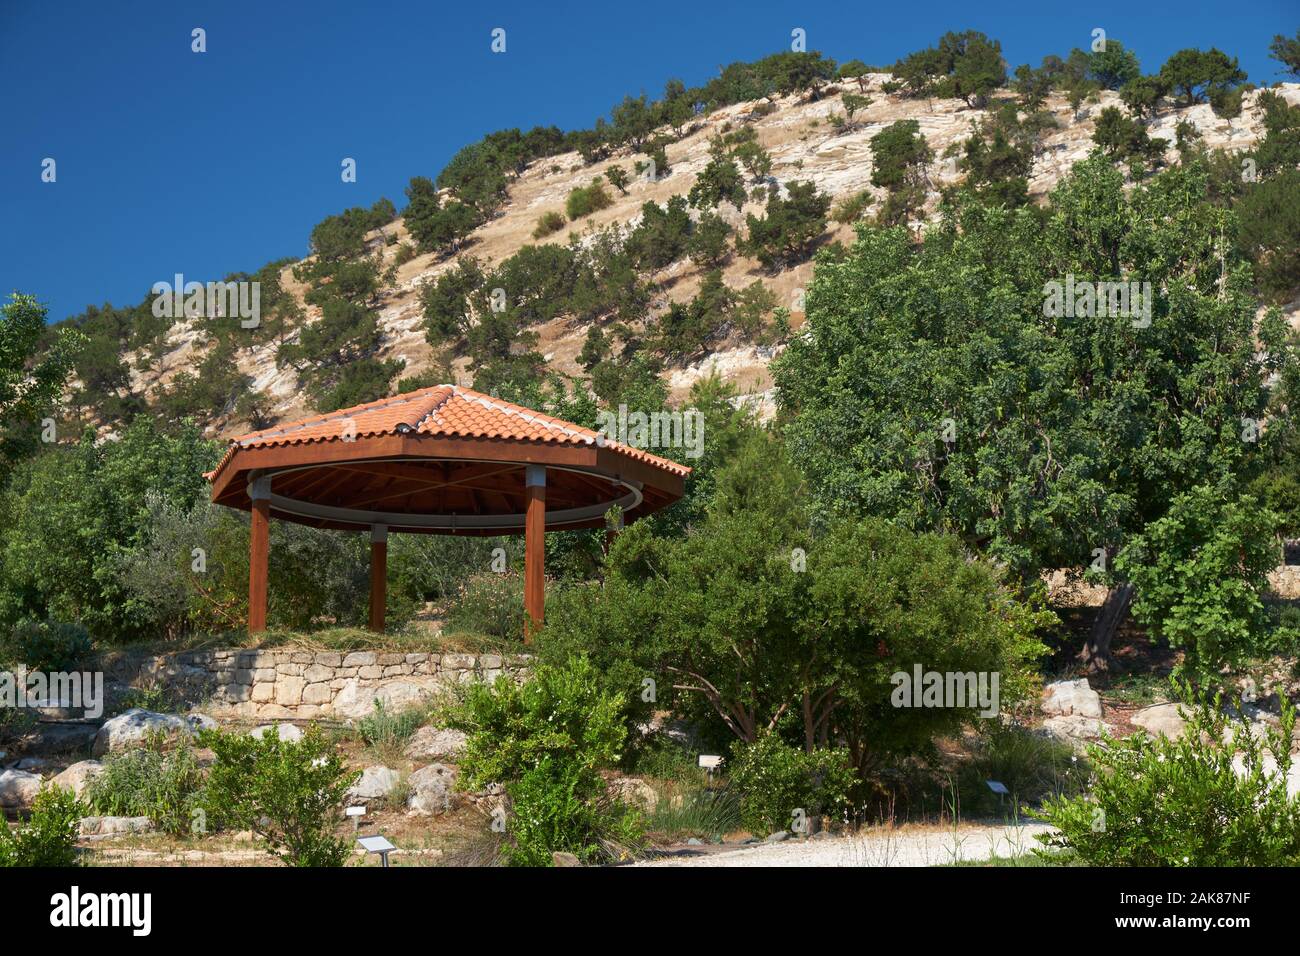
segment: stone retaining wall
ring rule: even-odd
[[[528,656],[508,657],[493,654],[377,652],[373,651],[321,652],[290,648],[260,650],[200,650],[120,661],[110,669],[118,680],[136,686],[162,686],[181,695],[190,703],[202,703],[204,711],[218,717],[256,719],[354,719],[372,713],[376,699],[392,710],[401,708],[453,685],[480,680],[492,681],[502,673],[517,675],[529,665]]]

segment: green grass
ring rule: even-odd
[[[679,841],[693,837],[705,840],[716,840],[740,827],[740,810],[739,799],[727,789],[681,788],[670,786],[661,790],[659,802],[646,820],[646,832],[666,841]]]
[[[941,865],[947,867],[1011,867],[1015,868],[1026,867],[1070,867],[1082,865],[1072,859],[1070,854],[1058,852],[1044,855],[1032,853],[1012,857],[996,856],[981,860],[958,860]]]

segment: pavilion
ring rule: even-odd
[[[608,511],[617,506],[627,521],[652,513],[681,498],[690,468],[605,437],[601,433],[456,385],[440,385],[235,437],[209,478],[214,503],[251,512],[249,600],[249,632],[266,630],[269,521],[272,517],[321,528],[369,532],[371,544],[369,628],[382,633],[385,613],[387,536],[394,532],[481,535],[525,533],[525,605],[529,632],[541,625],[545,611],[544,531],[604,527]]]

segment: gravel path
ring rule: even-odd
[[[730,850],[712,849],[702,852],[692,848],[675,851],[673,856],[635,864],[639,866],[750,867],[777,866],[845,867],[938,866],[961,860],[984,860],[994,856],[1005,857],[1023,855],[1041,845],[1034,836],[1052,829],[1044,824],[1023,824],[1018,826],[988,826],[964,825],[956,828],[922,827],[875,830],[853,837],[789,841],[771,844],[757,844]]]

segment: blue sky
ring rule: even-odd
[[[1213,45],[1238,58],[1256,84],[1279,79],[1266,50],[1274,34],[1294,35],[1300,22],[1293,0],[1222,3],[879,3],[562,3],[317,2],[313,3],[131,1],[119,4],[0,1],[0,292],[34,292],[60,320],[92,303],[138,303],[153,283],[180,273],[200,282],[306,252],[308,232],[326,215],[388,195],[400,208],[411,175],[434,175],[457,148],[493,129],[551,123],[567,128],[588,126],[626,93],[659,94],[666,78],[700,84],[726,63],[787,49],[792,28],[806,29],[809,46],[835,58],[885,63],[933,42],[946,30],[979,29],[1000,40],[1011,66],[1086,45],[1098,25],[1136,51],[1149,72],[1180,47]],[[339,167],[344,156],[357,159],[358,182],[343,184]],[[495,26],[506,29],[506,53],[491,53],[490,33]],[[48,156],[57,162],[57,182],[41,183],[41,163]],[[191,29],[206,29],[207,53],[191,53]]]

